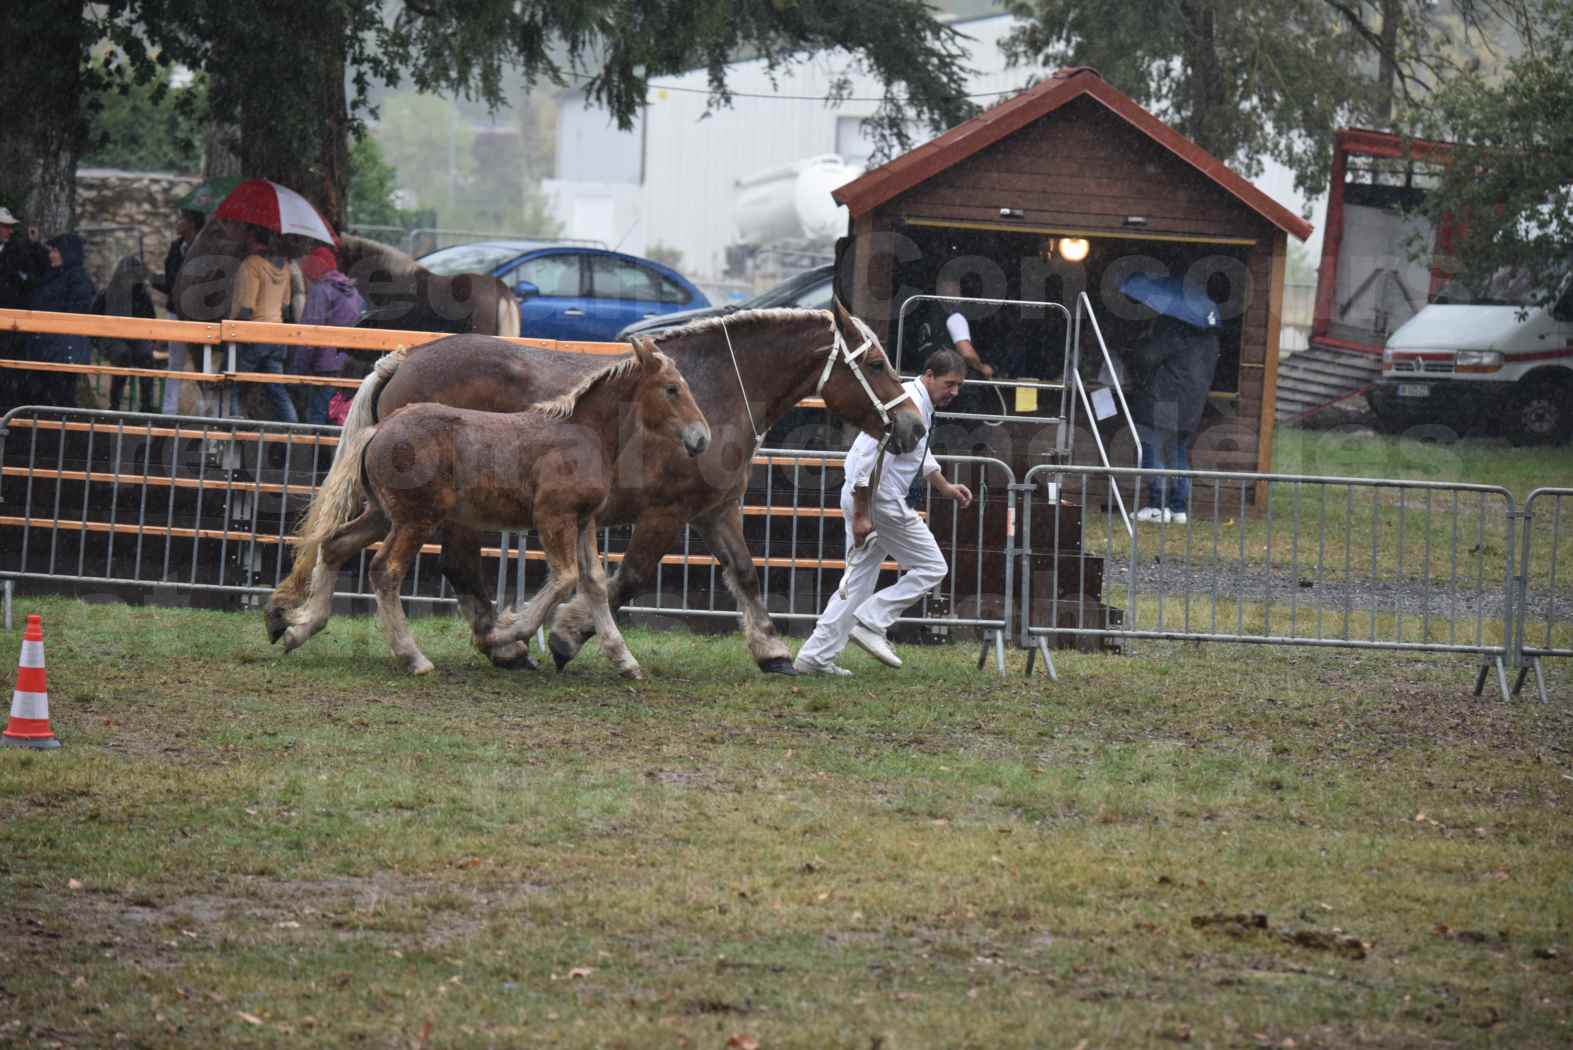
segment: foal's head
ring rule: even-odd
[[[632,342],[638,360],[640,376],[635,393],[634,416],[643,428],[680,442],[691,456],[701,455],[710,443],[710,428],[687,383],[671,358],[658,351],[647,337],[636,336]]]

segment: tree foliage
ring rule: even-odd
[[[1478,284],[1504,266],[1521,270],[1536,283],[1541,301],[1552,298],[1568,265],[1573,239],[1573,106],[1573,0],[1545,0],[1535,6],[1522,53],[1508,62],[1502,77],[1475,75],[1457,78],[1435,96],[1433,106],[1410,123],[1411,130],[1424,137],[1459,143],[1451,163],[1441,173],[1440,186],[1428,195],[1425,208],[1434,223],[1452,222],[1457,234],[1451,246],[1453,260]]]
[[[762,57],[772,69],[781,69],[817,50],[843,48],[853,53],[885,86],[885,100],[874,121],[887,140],[905,145],[911,115],[938,129],[967,116],[959,34],[936,21],[924,0],[650,0],[635,5],[616,0],[471,0],[462,4],[429,0],[249,0],[113,0],[95,8],[97,30],[112,40],[140,79],[151,80],[160,65],[174,61],[209,74],[209,104],[215,119],[233,126],[234,146],[247,173],[276,178],[299,189],[332,219],[341,219],[348,173],[347,139],[370,113],[369,92],[374,80],[397,86],[407,77],[420,91],[478,98],[493,106],[505,105],[503,72],[515,68],[531,83],[579,84],[626,129],[643,106],[651,78],[701,67],[708,69],[717,104],[726,104],[725,66],[743,56]]]
[[[159,171],[192,174],[202,171],[202,141],[207,114],[205,84],[201,78],[183,88],[171,89],[167,71],[161,71],[155,79],[143,84],[125,78],[116,83],[106,76],[104,86],[87,100],[87,136],[82,163],[140,171]]]
[[[1394,111],[1414,106],[1453,75],[1468,68],[1488,26],[1517,14],[1519,0],[1457,0],[1445,16],[1431,0],[1262,0],[1248,5],[1224,0],[1170,0],[1141,4],[1109,4],[1093,0],[1007,0],[1007,8],[1025,23],[1007,39],[1006,51],[1015,61],[1095,66],[1108,81],[1151,109],[1205,149],[1251,176],[1260,173],[1264,157],[1274,158],[1293,171],[1299,188],[1311,195],[1326,188],[1333,130],[1345,126],[1387,127]]]

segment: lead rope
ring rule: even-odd
[[[752,412],[746,387],[724,317],[721,326],[734,370],[739,382],[740,393],[754,438],[754,449],[761,447],[765,433],[758,429]]]

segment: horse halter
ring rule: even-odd
[[[889,410],[912,396],[903,389],[901,394],[887,402],[881,402],[857,360],[878,343],[872,330],[859,319],[848,314],[850,319],[863,337],[863,341],[856,351],[850,350],[832,314],[831,321],[833,340],[825,365],[814,390],[815,396],[820,396],[837,361],[844,361],[877,411],[886,436],[880,448],[888,441],[892,421]],[[747,391],[724,316],[720,325],[739,384],[756,448],[762,443],[765,433],[757,427],[748,399]]]
[[[862,343],[855,351],[849,348],[833,315],[831,320],[833,336],[830,352],[815,388],[815,395],[820,396],[830,377],[834,366],[838,360],[843,360],[879,414],[882,429],[888,436],[892,422],[890,410],[903,401],[910,400],[911,395],[903,388],[901,393],[887,402],[882,403],[857,360],[877,346],[877,339],[871,328],[849,312],[848,317],[862,337]]]

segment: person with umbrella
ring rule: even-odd
[[[290,267],[287,260],[277,249],[276,239],[271,232],[253,224],[247,228],[247,253],[236,276],[233,288],[231,315],[235,320],[283,323],[284,305],[290,300],[291,286]],[[288,347],[267,343],[240,343],[236,353],[237,369],[242,372],[284,374]],[[298,418],[293,402],[283,384],[267,383],[262,386],[263,396],[271,406],[274,420],[296,424]]]
[[[299,270],[284,257],[280,239],[286,235],[303,236],[332,246],[337,239],[314,207],[298,193],[270,180],[255,178],[239,182],[213,211],[213,217],[247,224],[247,253],[236,276],[231,296],[231,316],[236,319],[282,323],[284,304],[295,300]],[[242,344],[236,356],[239,370],[283,374],[286,370],[287,347],[271,344]],[[279,422],[299,422],[294,404],[283,384],[269,383],[262,389]],[[297,292],[301,302],[294,307],[297,317],[304,302],[305,291],[303,283]],[[275,453],[284,446],[274,446]]]
[[[1128,401],[1140,443],[1141,467],[1161,470],[1190,470],[1189,452],[1196,439],[1219,355],[1218,337],[1219,308],[1202,289],[1189,286],[1183,278],[1135,272],[1120,284],[1122,294],[1156,312],[1147,332],[1127,356],[1135,386]],[[1145,480],[1143,506],[1136,516],[1138,521],[1185,523],[1188,519],[1190,478],[1149,477]]]

